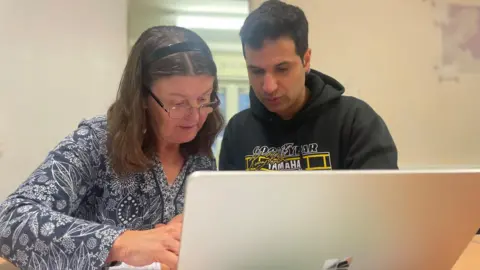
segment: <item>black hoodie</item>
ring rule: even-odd
[[[234,115],[227,125],[224,134],[220,155],[219,170],[301,170],[360,169],[397,169],[397,151],[396,146],[388,129],[381,117],[366,103],[354,97],[343,96],[344,88],[338,81],[313,69],[306,77],[306,85],[310,92],[310,97],[304,107],[289,120],[284,120],[274,113],[269,112],[250,89],[250,108]]]

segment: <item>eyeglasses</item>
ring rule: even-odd
[[[198,109],[199,114],[210,114],[218,107],[220,103],[219,99],[215,96],[215,100],[208,103],[203,104],[198,107],[193,107],[189,105],[178,105],[167,108],[152,91],[148,90],[149,93],[159,106],[161,106],[168,114],[170,118],[175,119],[180,119],[185,117],[191,114],[193,109]]]

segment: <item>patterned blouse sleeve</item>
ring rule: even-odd
[[[0,205],[0,255],[22,269],[99,269],[104,266],[113,242],[123,232],[122,228],[109,225],[104,225],[73,217],[73,213],[94,185],[96,169],[100,162],[99,151],[99,141],[97,135],[89,126],[81,126],[59,143],[57,147],[50,152],[44,161],[19,188]]]

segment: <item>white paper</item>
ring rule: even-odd
[[[108,269],[115,270],[126,270],[130,269],[145,270],[161,270],[161,264],[159,263],[154,263],[149,265],[136,267],[128,265],[129,264],[122,263],[122,264],[118,266],[111,267]]]

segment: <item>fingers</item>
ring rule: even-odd
[[[164,238],[163,234],[167,234],[174,239],[178,241],[180,240],[181,232],[182,228],[181,224],[177,223],[178,224],[166,225],[160,226],[156,226],[154,227],[156,228],[152,229],[154,234],[157,235],[154,237],[161,237],[158,239]]]
[[[182,230],[181,224],[177,223],[178,224],[167,225],[166,230],[167,228],[166,232],[174,239],[178,241],[180,240],[181,234],[181,228]]]
[[[172,252],[176,255],[178,256],[180,247],[180,243],[179,241],[172,238],[167,238],[164,242],[164,247],[168,250]]]
[[[177,268],[178,260],[178,256],[173,253],[169,251],[165,251],[160,254],[158,259],[155,261],[157,261],[168,266],[171,269],[175,269]]]

